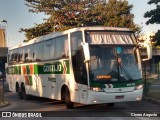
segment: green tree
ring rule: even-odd
[[[133,7],[133,5],[128,5],[128,3],[129,2],[125,1],[109,0],[108,5],[107,3],[104,11],[104,15],[106,16],[106,20],[104,24],[107,26],[120,27],[127,27],[132,29],[136,29],[134,28],[136,27],[133,21],[134,16],[135,15],[131,14],[130,10],[131,11]]]
[[[147,25],[152,24],[160,24],[160,4],[159,6],[160,0],[150,0],[148,3],[149,5],[154,4],[156,5],[156,9],[151,10],[146,12],[144,15],[145,18],[149,18],[146,23]],[[157,40],[156,45],[160,45],[160,30],[158,30],[154,37],[154,39],[156,42]]]
[[[126,27],[130,28],[135,31],[141,30],[140,29],[139,25],[135,25],[133,21],[134,15],[130,13],[130,12],[133,7],[134,6],[127,4],[129,3],[125,0],[108,0],[108,2],[105,1],[107,0],[25,0],[30,12],[39,13],[39,12],[43,12],[47,15],[49,15],[49,17],[45,22],[41,24],[37,24],[33,28],[29,28],[25,29],[21,27],[20,32],[25,32],[25,35],[27,39],[31,39],[38,36],[44,35],[50,33],[54,31],[61,31],[76,27],[85,26],[100,26],[100,25],[112,27]]]
[[[155,35],[154,38],[154,39],[156,42],[156,46],[160,46],[160,30],[158,30]]]
[[[160,24],[160,5],[157,3],[160,3],[160,0],[151,0],[147,3],[149,4],[152,5],[150,4],[155,4],[156,5],[156,9],[151,10],[146,12],[144,15],[145,18],[149,18],[146,23],[148,26],[148,24],[152,24],[157,23],[155,24]]]

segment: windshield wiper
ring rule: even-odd
[[[118,63],[118,66],[120,66],[127,76],[130,80],[134,80],[130,73],[121,65],[123,64]],[[120,75],[120,70],[119,72],[119,77]],[[118,70],[119,70],[119,69],[118,68]]]

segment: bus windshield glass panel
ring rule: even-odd
[[[105,83],[124,82],[124,81],[129,82],[142,79],[141,78],[140,70],[138,67],[138,62],[136,54],[134,52],[134,47],[136,46],[118,46],[98,45],[90,45],[90,53],[91,57],[90,64],[90,80],[93,81]]]

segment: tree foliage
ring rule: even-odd
[[[160,0],[151,0],[147,3],[149,4],[152,5],[150,4],[155,4],[156,5],[156,9],[149,11],[147,11],[144,15],[145,18],[149,18],[150,19],[146,22],[147,26],[149,24],[155,24],[153,23],[158,24],[160,24],[160,4],[159,6]],[[158,30],[154,37],[154,41],[156,41],[156,45],[160,45],[160,30]]]
[[[156,9],[151,10],[146,12],[144,15],[145,18],[149,18],[150,19],[146,22],[147,26],[148,24],[152,24],[157,23],[155,24],[160,24],[160,5],[157,3],[160,3],[160,0],[151,0],[147,3],[149,4],[152,5],[150,4],[155,4],[156,5]]]
[[[85,26],[98,26],[121,27],[125,27],[130,28],[135,31],[141,30],[140,29],[140,27],[133,22],[134,15],[130,12],[133,7],[133,6],[128,4],[128,1],[124,0],[108,0],[108,2],[105,1],[107,0],[25,0],[30,12],[39,13],[39,12],[43,12],[47,15],[49,15],[49,17],[44,23],[40,24],[36,24],[34,27],[26,29],[22,28],[21,27],[20,32],[25,32],[25,35],[27,39],[31,39],[38,36],[44,35],[50,33],[54,31],[61,31],[66,30],[70,28]]]
[[[156,42],[156,46],[160,46],[160,30],[158,30],[154,37],[154,39]]]

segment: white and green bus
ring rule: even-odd
[[[58,100],[66,101],[67,108],[72,108],[74,104],[72,103],[93,104],[107,103],[111,105],[116,102],[134,101],[138,101],[142,99],[143,90],[142,73],[141,62],[139,50],[137,46],[137,42],[134,35],[132,31],[126,28],[95,27],[81,27],[67,30],[63,32],[56,32],[43,36],[39,37],[17,46],[11,47],[8,54],[8,63],[6,69],[6,76],[9,86],[10,91],[16,92],[21,99],[27,99],[29,95],[48,98]]]

